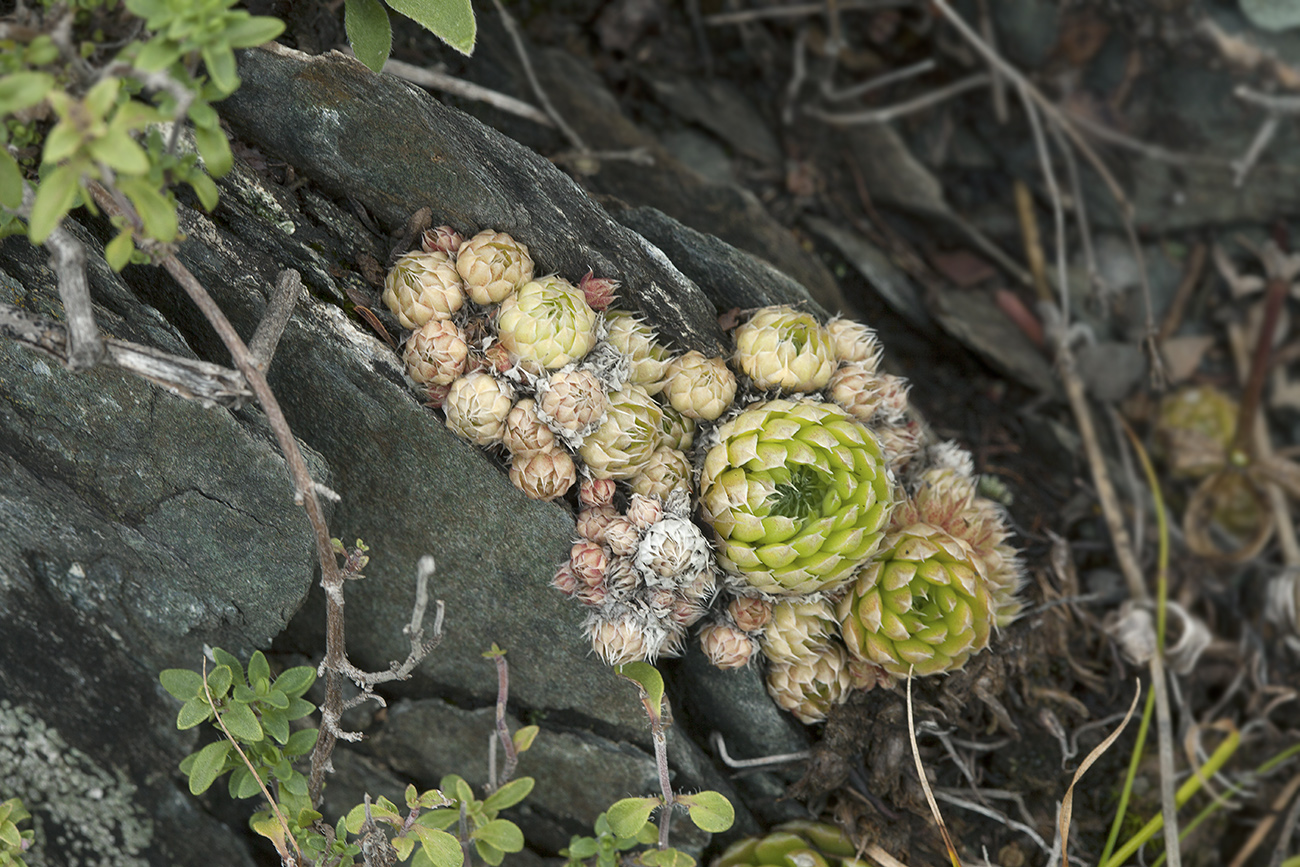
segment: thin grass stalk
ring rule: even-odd
[[[1098,862],[1099,866],[1106,864],[1114,850],[1127,810],[1138,768],[1142,758],[1154,709],[1155,694],[1153,690],[1148,690],[1147,696],[1133,752],[1126,775],[1115,817],[1104,848]]]

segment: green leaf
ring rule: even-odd
[[[205,722],[212,717],[212,710],[205,698],[196,698],[188,701],[184,704],[178,714],[177,721],[177,730],[187,730]]]
[[[311,687],[316,678],[316,670],[309,666],[297,666],[282,672],[274,681],[272,688],[280,690],[292,698],[301,696]]]
[[[302,729],[292,733],[286,742],[283,751],[284,755],[291,758],[304,755],[313,749],[319,734],[318,729]]]
[[[540,730],[537,725],[530,725],[519,729],[514,734],[512,740],[517,753],[522,753],[528,750],[532,745]]]
[[[595,838],[587,837],[575,837],[571,839],[567,852],[567,857],[580,860],[592,857],[597,853],[598,845]]]
[[[283,791],[305,798],[308,793],[308,782],[306,778],[303,774],[294,771],[291,775],[283,779],[281,783]]]
[[[688,807],[690,817],[696,826],[709,833],[720,833],[730,828],[734,822],[735,816],[734,807],[726,797],[719,792],[708,790],[689,795],[678,795],[677,802]]]
[[[398,835],[391,842],[397,854],[397,860],[402,863],[409,858],[417,842],[414,837]]]
[[[460,865],[463,861],[463,854],[459,841],[453,836],[447,832],[422,826],[418,823],[412,826],[412,832],[417,835],[425,853],[432,863],[439,865]]]
[[[271,689],[260,699],[264,704],[280,710],[287,710],[290,706],[290,700],[282,691],[275,689]]]
[[[253,711],[247,704],[232,703],[221,716],[222,721],[232,737],[239,741],[246,743],[256,743],[265,737],[262,727]]]
[[[242,664],[238,658],[223,649],[217,647],[212,649],[212,658],[217,666],[227,666],[232,671],[232,681],[237,680],[243,682],[244,670]]]
[[[165,690],[175,698],[181,701],[187,701],[202,696],[203,679],[199,673],[190,669],[164,669],[159,676],[160,682]]]
[[[40,103],[55,84],[54,76],[40,72],[16,72],[0,78],[0,115],[14,113]]]
[[[119,272],[128,264],[135,249],[132,233],[129,229],[121,232],[106,245],[104,252],[106,260],[114,272]],[[196,672],[189,672],[201,683],[201,678]]]
[[[92,140],[86,148],[92,158],[109,166],[117,172],[136,175],[143,175],[149,171],[149,159],[143,148],[124,131],[111,130],[102,137]]]
[[[29,237],[32,243],[41,244],[49,237],[76,202],[80,186],[80,169],[72,165],[64,165],[55,169],[41,181],[37,188],[29,220]]]
[[[211,213],[218,204],[219,196],[218,188],[208,175],[204,174],[201,170],[195,169],[186,179],[205,211]]]
[[[482,860],[493,867],[496,867],[502,863],[506,853],[487,842],[483,841],[474,841],[475,848]]]
[[[511,807],[523,800],[534,789],[535,781],[533,777],[521,777],[506,783],[495,791],[484,800],[484,808],[489,811],[499,811]]]
[[[0,841],[4,842],[15,849],[20,849],[22,844],[22,838],[18,828],[14,823],[8,820],[0,821]]]
[[[145,234],[157,240],[167,243],[175,240],[178,230],[177,213],[174,205],[146,179],[122,177],[118,179],[118,186],[131,200],[143,222]]]
[[[84,97],[84,104],[89,115],[96,119],[103,119],[116,101],[121,84],[121,80],[115,77],[106,77],[89,90]]]
[[[60,162],[72,156],[85,144],[85,136],[83,131],[70,122],[61,121],[52,128],[45,140],[42,152],[42,158],[45,164],[52,165]]]
[[[184,53],[178,44],[162,37],[155,37],[143,46],[134,60],[134,64],[137,68],[146,72],[157,72],[165,70],[177,61]]]
[[[225,44],[210,44],[204,46],[201,52],[207,72],[212,83],[221,93],[228,95],[233,92],[239,87],[240,81],[237,74],[235,57],[229,45]]]
[[[220,664],[208,673],[207,680],[207,686],[213,701],[218,701],[225,697],[231,685],[233,677],[230,665]]]
[[[207,790],[222,772],[231,744],[224,739],[206,746],[194,756],[194,761],[189,769],[189,787],[191,794],[198,795]]]
[[[443,796],[442,792],[436,789],[430,789],[420,794],[417,800],[417,805],[422,809],[426,810],[438,807],[448,806],[452,801]]]
[[[231,48],[249,48],[261,45],[278,37],[285,29],[285,23],[276,18],[264,16],[250,16],[236,21],[225,28],[222,35]]]
[[[284,713],[286,719],[290,721],[299,719],[312,713],[316,710],[316,706],[309,701],[299,698],[295,698],[291,700],[289,708]]]
[[[386,821],[396,826],[400,826],[402,822],[401,816],[393,804],[385,798],[381,797],[370,805],[371,816],[377,821]],[[364,803],[356,806],[349,811],[346,817],[346,823],[349,833],[356,835],[360,830],[365,821],[366,809]]]
[[[23,188],[23,174],[15,158],[9,153],[7,148],[0,145],[0,206],[16,209],[21,205]]]
[[[661,711],[664,688],[662,676],[654,667],[644,662],[633,662],[615,667],[616,673],[625,678],[638,684],[644,692],[649,710],[657,716]]]
[[[286,744],[290,736],[288,721],[284,712],[273,709],[265,709],[262,714],[262,727],[277,743]]]
[[[459,809],[435,809],[428,812],[423,813],[416,819],[416,824],[437,829],[446,829],[459,820]]]
[[[660,850],[652,850],[642,853],[641,858],[642,863],[655,867],[695,867],[697,862],[694,858],[679,850],[671,848]]]
[[[232,694],[233,700],[246,704],[248,704],[258,700],[258,696],[256,692],[245,685],[241,683],[235,685]]]
[[[211,176],[219,178],[227,174],[233,166],[233,155],[230,149],[229,143],[223,131],[219,127],[213,128],[195,127],[194,134],[196,145],[206,167]]]
[[[231,797],[235,799],[242,799],[251,797],[261,792],[258,779],[249,769],[246,765],[241,764],[232,772],[228,786],[228,790]]]
[[[462,54],[469,55],[473,52],[476,36],[476,23],[470,0],[387,0],[389,7],[414,20]]]
[[[605,814],[612,830],[619,837],[634,837],[648,820],[652,812],[663,803],[659,797],[624,798],[611,805]]]
[[[270,681],[271,673],[269,664],[266,659],[265,655],[259,650],[252,655],[247,666],[247,677],[249,685],[255,689],[259,680],[263,680]]]
[[[379,0],[345,0],[345,28],[349,42],[357,58],[374,72],[380,72],[391,52],[392,33],[387,11]]]

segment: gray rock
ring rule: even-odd
[[[917,328],[926,328],[933,322],[920,291],[906,274],[891,261],[885,252],[860,235],[828,220],[811,216],[804,219],[810,229],[833,245],[867,280],[893,310]]]
[[[661,103],[679,116],[708,130],[725,142],[736,152],[769,165],[779,165],[782,160],[782,151],[768,124],[736,86],[722,79],[693,79],[677,76],[648,73],[646,77],[652,91]]]
[[[654,208],[643,207],[617,211],[614,217],[659,248],[701,288],[718,311],[726,311],[735,307],[750,308],[773,304],[786,304],[813,311],[824,319],[828,315],[802,285],[765,262],[713,236],[696,231]]]

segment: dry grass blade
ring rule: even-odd
[[[1058,830],[1061,841],[1061,854],[1063,863],[1068,863],[1068,842],[1069,828],[1072,816],[1073,794],[1075,786],[1083,775],[1113,744],[1126,728],[1136,710],[1141,692],[1141,686],[1139,682],[1129,709],[1118,727],[1090,752],[1076,771],[1062,801],[1060,813]]]
[[[963,867],[927,779],[920,755],[916,738],[912,697],[912,671],[910,667],[907,683],[908,734],[915,765],[925,797],[937,824],[953,867]]]

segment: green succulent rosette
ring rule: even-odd
[[[830,824],[801,821],[781,824],[765,836],[748,838],[732,844],[712,863],[712,867],[869,867],[870,862],[855,857],[856,849],[847,836],[838,828]]]
[[[912,669],[918,677],[959,670],[971,655],[987,647],[994,620],[994,599],[981,562],[968,544],[931,524],[915,523],[889,534],[876,558],[864,568],[835,609],[850,653],[905,678]]]
[[[762,592],[774,595],[798,595],[831,590],[847,581],[877,551],[894,504],[892,481],[875,436],[835,404],[779,399],[753,405],[718,429],[719,442],[707,454],[700,476],[701,517],[712,529],[717,547],[717,560],[724,570]]]
[[[528,282],[501,303],[497,318],[497,328],[500,341],[516,358],[537,363],[548,370],[557,369],[587,355],[597,342],[597,314],[587,305],[583,293],[561,278],[553,275]]]

